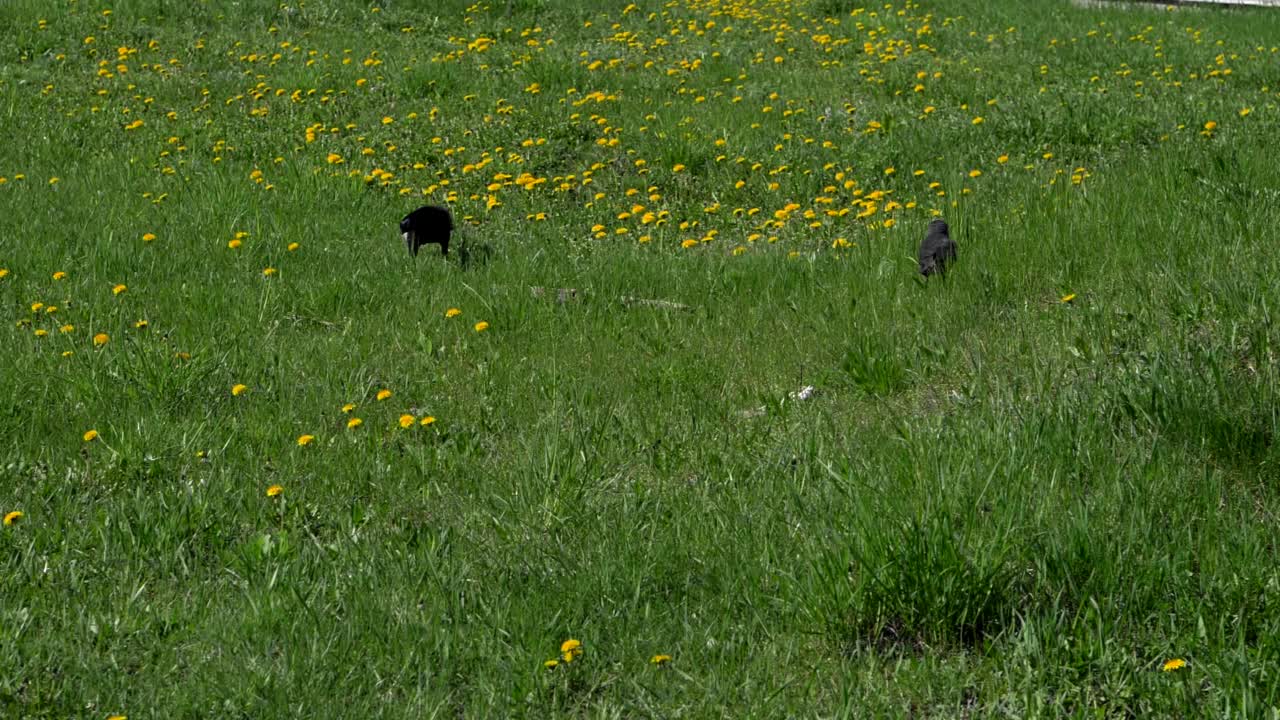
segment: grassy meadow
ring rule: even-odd
[[[7,0],[0,10],[0,716],[11,718],[844,717],[1280,717],[1280,328],[1280,163],[1280,11],[1080,7],[1058,0],[492,0],[382,1]],[[470,258],[442,260],[433,245],[411,262],[397,220],[424,202],[450,206]],[[920,279],[913,252],[933,216],[950,222],[960,258],[946,278]]]

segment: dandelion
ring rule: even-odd
[[[686,165],[678,163],[673,166],[672,171],[673,173],[677,173],[681,172],[686,169]]]
[[[235,384],[231,389],[231,394],[237,397],[241,395],[247,391],[248,387],[243,384]]]
[[[293,252],[297,250],[301,245],[297,242],[291,242],[287,247],[288,252]]]
[[[91,429],[83,432],[82,438],[85,443],[91,442],[99,437],[99,433],[95,429]]]
[[[234,238],[228,242],[228,248],[232,249],[236,249],[242,246],[242,242],[239,238]]]
[[[53,273],[52,278],[55,281],[61,281],[67,277],[67,273],[64,271],[58,271]]]
[[[976,178],[982,175],[982,171],[978,169],[972,169],[968,174],[970,178]]]
[[[1218,126],[1217,122],[1212,120],[1205,123],[1203,127],[1206,132],[1213,132]]]
[[[266,489],[265,493],[267,497],[273,498],[278,496],[282,494],[283,490],[282,486],[278,484],[274,484]]]
[[[572,662],[583,653],[583,649],[581,641],[571,638],[562,643],[561,650],[563,660],[567,663]]]
[[[559,660],[555,659],[550,659],[543,662],[543,667],[549,670],[554,670],[559,664]]]
[[[93,340],[93,344],[97,347],[101,347],[108,343],[110,339],[109,335],[105,333],[99,333],[94,335]]]
[[[346,425],[348,429],[353,429],[357,428],[363,424],[363,420],[358,417],[354,417],[349,419]]]
[[[1248,115],[1252,112],[1252,108],[1246,107],[1239,110],[1239,116],[1244,117]]]
[[[457,308],[452,307],[447,309],[445,313],[445,318],[452,318],[462,314],[461,310]]]
[[[4,527],[12,526],[19,522],[24,515],[23,511],[12,511],[4,515],[3,521]]]
[[[1185,659],[1175,658],[1177,659],[1172,659],[1164,663],[1162,667],[1162,671],[1167,672],[1172,672],[1183,668],[1187,666]]]
[[[485,321],[481,321],[476,323],[474,327],[474,331],[478,333],[487,330],[491,325]]]
[[[118,284],[112,287],[112,291],[113,295],[119,295],[127,291],[127,286],[123,284]]]
[[[48,335],[48,331],[43,329],[36,329],[33,334],[37,337],[44,337]]]
[[[667,664],[672,660],[672,656],[667,654],[657,654],[652,657],[650,661],[653,665],[661,666]]]
[[[972,119],[972,124],[976,126],[982,124],[984,121],[984,117],[978,116]]]
[[[683,249],[687,249],[695,246],[698,244],[698,240],[691,238],[687,239],[680,244]]]
[[[140,319],[134,323],[135,329],[143,330],[147,329],[149,325],[148,321],[144,319]]]
[[[415,423],[416,419],[412,414],[402,414],[399,419],[399,424],[401,428],[406,429],[410,427]]]
[[[341,410],[344,414],[348,414],[356,409],[357,405],[353,403],[348,403],[342,406]]]
[[[391,397],[393,392],[388,389],[382,389],[377,393],[376,398],[377,401],[383,401]]]
[[[428,426],[436,422],[436,418],[433,416],[427,416],[422,418],[420,422],[420,426]]]
[[[272,267],[268,267],[263,270],[263,277],[270,277],[276,274],[277,270]]]
[[[10,271],[6,268],[0,268],[0,279],[2,279],[8,276],[9,272]]]
[[[69,324],[65,324],[59,328],[59,331],[64,334],[70,333],[74,331],[74,325]]]
[[[304,447],[308,445],[314,441],[315,435],[305,434],[297,437],[297,442],[298,446]]]
[[[151,242],[155,240],[157,236],[153,233],[148,232],[143,234],[141,238],[143,242]]]
[[[128,720],[127,715],[112,715],[107,718],[107,720]]]
[[[1078,296],[1074,293],[1070,293],[1061,297],[1060,302],[1066,304],[1070,303]]]
[[[1006,154],[1001,154],[997,159],[998,164],[1006,164],[1010,157]]]

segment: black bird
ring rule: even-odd
[[[451,213],[445,208],[437,206],[423,206],[404,217],[400,222],[400,231],[410,253],[415,257],[421,245],[436,244],[441,246],[442,256],[448,256],[450,236],[453,229]]]
[[[931,221],[927,229],[927,233],[920,245],[918,253],[919,272],[926,277],[936,272],[941,275],[945,275],[947,263],[955,261],[957,257],[957,245],[949,236],[947,223],[939,218]]]

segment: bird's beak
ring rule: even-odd
[[[414,238],[412,232],[402,232],[402,237],[405,242],[406,246],[411,253],[412,254],[416,254],[416,250],[414,246]]]

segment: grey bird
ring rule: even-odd
[[[947,264],[957,259],[957,245],[949,236],[947,223],[940,218],[932,220],[928,226],[926,234],[920,245],[918,253],[919,272],[927,277],[936,272],[941,275],[945,275]]]
[[[432,244],[440,245],[443,257],[448,255],[450,236],[453,229],[452,216],[446,208],[435,206],[422,206],[400,220],[400,231],[410,253],[415,258],[421,245]]]

